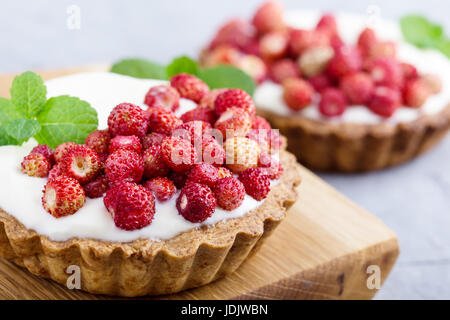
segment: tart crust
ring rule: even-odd
[[[75,265],[80,267],[81,275],[81,289],[90,293],[129,297],[168,294],[207,284],[234,272],[250,254],[256,251],[284,218],[287,211],[297,199],[296,187],[301,181],[298,164],[292,154],[282,150],[279,156],[285,169],[279,183],[274,186],[261,206],[242,217],[222,221],[212,226],[193,229],[166,241],[155,241],[144,239],[126,243],[74,238],[63,242],[57,242],[24,227],[20,222],[0,208],[0,257],[10,260],[27,269],[33,274],[50,279],[65,285],[69,276],[66,272],[68,266]]]
[[[441,112],[431,115],[423,115],[414,121],[395,125],[383,124],[370,125],[366,124],[346,123],[336,124],[300,117],[291,117],[281,116],[257,107],[257,113],[268,120],[274,128],[279,128],[281,134],[288,138],[288,150],[296,155],[299,161],[306,166],[314,170],[325,171],[356,172],[370,171],[390,167],[410,160],[435,146],[446,134],[450,126],[450,103]]]

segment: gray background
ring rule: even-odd
[[[173,0],[141,1],[63,1],[59,0],[47,1],[2,0],[0,14],[0,38],[2,42],[0,53],[0,72],[10,72],[37,69],[68,67],[113,61],[123,57],[141,56],[165,63],[176,55],[187,54],[194,56],[220,23],[228,17],[236,15],[249,17],[260,0],[215,0],[179,1]],[[450,139],[448,138],[433,151],[406,165],[376,173],[357,175],[321,175],[331,184],[363,207],[379,217],[398,234],[402,251],[398,263],[377,297],[381,299],[450,299],[450,198],[448,194],[450,183],[449,159],[450,155]],[[327,10],[345,10],[364,13],[369,5],[377,5],[381,10],[381,16],[395,19],[408,12],[420,12],[449,27],[448,14],[450,7],[449,1],[426,0],[340,1],[323,0],[305,1],[283,0],[286,8],[317,8]],[[74,3],[81,9],[81,29],[71,30],[67,27],[67,8]]]

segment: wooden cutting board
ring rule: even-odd
[[[209,285],[169,296],[159,297],[165,299],[362,299],[371,299],[378,290],[366,283],[375,284],[374,278],[378,269],[382,284],[394,265],[399,253],[399,248],[396,235],[377,218],[350,201],[308,170],[301,167],[303,181],[299,188],[300,198],[289,212],[287,217],[258,253],[241,266],[234,274]],[[92,295],[76,290],[70,290],[52,281],[39,278],[7,261],[0,259],[0,299],[106,299],[109,297]],[[80,71],[105,70],[108,66],[93,66],[88,68],[39,73],[46,79]],[[0,76],[0,96],[7,97],[13,75]]]

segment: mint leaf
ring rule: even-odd
[[[5,98],[0,98],[0,125],[3,125],[15,120],[22,118],[23,116],[12,103],[11,101]]]
[[[134,58],[132,59],[125,59],[118,62],[113,65],[110,71],[114,73],[125,75],[137,78],[167,80],[166,68],[159,64],[149,61],[142,59]]]
[[[198,74],[199,68],[197,62],[190,58],[186,56],[182,56],[174,59],[167,67],[167,75],[169,79],[173,76],[180,73],[186,73],[191,74],[197,76]]]
[[[14,78],[10,91],[11,97],[11,101],[24,118],[34,118],[42,109],[46,101],[46,88],[41,77],[33,72],[27,71]]]
[[[26,119],[19,119],[11,122],[7,124],[4,128],[8,136],[12,138],[20,144],[28,140],[41,130],[41,127],[38,121],[34,120]]]
[[[0,146],[11,145],[19,145],[19,142],[11,137],[6,133],[6,129],[2,126],[0,126]]]
[[[247,74],[241,70],[231,66],[221,65],[216,67],[204,69],[200,71],[198,77],[204,81],[211,89],[224,88],[238,88],[243,90],[252,95],[255,89],[255,83],[253,79]]]
[[[437,46],[438,49],[445,55],[449,58],[450,58],[450,40],[448,39],[442,39],[442,40]]]
[[[89,103],[78,98],[67,96],[59,96],[48,100],[44,107],[44,110],[39,114],[37,118],[42,128],[35,138],[40,144],[46,144],[53,148],[64,142],[68,142],[83,143],[88,134],[97,129],[98,123],[97,111],[91,107]]]
[[[442,27],[429,21],[425,18],[419,15],[408,15],[401,18],[400,23],[402,32],[404,36],[405,40],[419,47],[424,48],[435,47],[440,41],[443,36],[443,31]]]

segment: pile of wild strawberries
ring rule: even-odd
[[[308,106],[318,98],[319,111],[322,115],[330,117],[341,115],[350,105],[365,105],[374,113],[384,117],[389,117],[402,105],[413,108],[419,108],[425,103],[429,96],[440,92],[442,87],[440,78],[432,74],[421,75],[413,65],[398,60],[396,56],[396,45],[392,42],[379,40],[372,28],[367,28],[362,31],[356,45],[350,45],[343,42],[339,34],[335,17],[330,14],[324,14],[313,30],[297,29],[287,26],[283,20],[283,10],[279,3],[271,1],[262,5],[256,12],[252,20],[233,19],[221,27],[207,48],[202,52],[200,60],[203,65],[208,66],[223,64],[230,64],[242,69],[260,83],[268,79],[283,86],[283,98],[287,106],[296,112]]]
[[[171,78],[170,85],[162,85],[150,88],[145,97],[146,110],[129,103],[121,103],[114,108],[108,118],[108,129],[93,131],[82,146],[69,141],[56,147],[54,151],[45,145],[36,146],[22,161],[22,171],[28,175],[49,178],[43,192],[42,206],[56,218],[73,214],[84,205],[86,196],[90,198],[103,198],[105,206],[112,216],[117,227],[126,230],[140,229],[150,224],[155,214],[155,201],[167,201],[177,194],[176,206],[179,213],[187,220],[195,223],[204,221],[214,213],[216,205],[225,210],[234,210],[242,204],[246,193],[257,200],[263,200],[270,191],[270,180],[280,178],[283,168],[275,156],[281,145],[281,138],[265,119],[255,115],[255,107],[250,95],[239,89],[222,89],[210,90],[206,84],[192,75],[178,74]],[[197,103],[197,107],[177,117],[174,111],[179,108],[180,98],[189,99]]]

